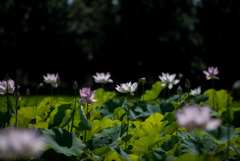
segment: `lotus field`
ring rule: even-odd
[[[25,95],[18,92],[22,85],[7,76],[0,81],[0,160],[36,160],[40,161],[55,160],[83,161],[87,160],[100,161],[194,161],[215,161],[240,160],[240,102],[236,99],[226,89],[214,90],[214,81],[220,81],[218,67],[210,67],[201,74],[207,83],[212,84],[212,88],[202,91],[201,87],[192,88],[189,79],[183,80],[180,74],[161,73],[150,89],[145,89],[144,86],[147,80],[141,77],[137,82],[131,81],[120,84],[114,84],[115,89],[109,90],[104,89],[109,83],[113,84],[114,80],[109,73],[97,73],[91,78],[97,83],[101,84],[103,88],[92,89],[88,87],[79,87],[77,82],[73,80],[73,96],[58,95],[54,94],[60,83],[60,75],[47,73],[43,78],[42,83],[38,85],[36,95],[31,95],[28,88]],[[43,85],[49,88],[49,95],[37,95]],[[182,81],[184,86],[179,86]]]

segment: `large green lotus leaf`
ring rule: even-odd
[[[63,128],[68,125],[69,125],[70,121],[72,121],[74,113],[75,112],[71,109],[66,109],[65,112],[65,114],[59,126],[59,127]],[[71,126],[73,124],[70,124],[70,128]]]
[[[100,160],[104,160],[108,161],[106,160],[113,161],[129,161],[129,160],[123,157],[119,154],[112,148],[108,146],[106,147],[101,147],[97,149],[93,150],[93,153],[96,155],[100,156]]]
[[[164,142],[170,139],[172,137],[169,135],[164,136],[166,137],[161,137],[160,134],[153,134],[151,135],[145,136],[140,138],[133,143],[135,144],[132,144],[133,148],[131,151],[134,153],[138,153],[145,154],[156,149],[161,146]]]
[[[157,122],[155,123],[160,122],[163,120],[164,117],[165,116],[159,113],[154,113],[154,114],[149,117],[149,118],[144,121],[147,122]]]
[[[175,156],[171,155],[167,155],[167,156],[159,154],[158,152],[154,151],[153,152],[149,152],[146,154],[142,156],[140,160],[143,161],[170,161],[176,158]]]
[[[132,160],[128,155],[121,147],[121,146],[118,147],[114,149],[120,156],[121,156],[128,161],[132,161]]]
[[[37,128],[44,128],[48,129],[49,123],[49,119],[45,120],[47,121],[41,120],[43,119],[38,116],[36,116],[36,123],[34,127]]]
[[[92,107],[93,109],[97,107],[101,107],[102,105],[103,104],[108,101],[108,100],[113,99],[114,96],[116,96],[116,92],[114,91],[106,91],[102,88],[99,88],[94,91],[96,91],[96,95],[95,95],[94,99],[99,100],[93,104]]]
[[[234,127],[229,126],[231,127],[223,126],[223,125],[219,127],[214,130],[209,131],[205,130],[202,130],[202,132],[207,134],[212,138],[219,144],[224,144],[228,142],[229,140],[231,141],[234,137],[238,137],[240,136],[240,132],[235,130]]]
[[[152,115],[147,119],[143,122],[139,121],[133,121],[132,124],[136,127],[133,129],[129,128],[129,133],[133,135],[135,137],[133,138],[138,138],[149,135],[158,134],[160,135],[162,132],[164,128],[167,123],[167,121],[161,122],[162,121],[164,117],[163,115],[159,113],[156,113]]]
[[[60,125],[65,115],[65,111],[69,109],[71,109],[71,104],[67,103],[61,103],[60,105],[58,104],[60,106],[56,106],[54,110],[51,113],[49,117],[49,128],[54,128],[52,127],[58,126]]]
[[[194,132],[193,131],[186,133],[188,132],[182,131],[178,131],[178,133],[181,137],[183,140],[181,145],[184,150],[184,151],[188,151],[189,153],[196,154],[200,154],[204,152],[206,152],[214,154],[216,153],[218,146],[218,145],[215,140],[208,135],[205,134],[200,131]]]
[[[209,98],[209,95],[205,94],[201,94],[201,95],[194,96],[189,100],[189,104],[201,104],[207,102]]]
[[[53,148],[57,153],[61,153],[66,155],[67,156],[77,156],[83,153],[86,146],[74,133],[70,133],[67,131],[63,129],[59,128],[55,128],[50,130],[48,129],[42,129],[42,133],[46,136],[47,140],[47,145]]]
[[[219,161],[220,158],[215,156],[206,154],[204,155],[198,155],[186,153],[180,156],[176,159],[171,160],[174,161]]]
[[[95,109],[91,111],[90,114],[90,119],[89,117],[88,121],[98,120],[102,119],[100,114],[100,110],[98,109],[99,110]]]
[[[143,131],[141,127],[142,127],[142,122],[138,121],[135,121],[131,123],[135,126],[135,129],[131,129],[130,127],[129,132],[129,133],[133,135],[135,139],[136,137],[138,139],[139,138],[147,135],[145,131]]]
[[[123,98],[121,99],[112,99],[108,101],[101,106],[100,113],[103,118],[107,117],[108,118],[112,119],[112,120],[114,119],[114,115],[113,114],[115,109],[119,107],[123,107],[124,104],[126,100]]]
[[[222,90],[217,91],[213,89],[209,89],[205,91],[204,94],[206,94],[210,97],[209,98],[207,102],[208,103],[212,106],[213,110],[220,112],[222,112],[226,110],[227,106],[229,106],[231,104],[232,98],[227,92],[227,91],[222,89]]]
[[[104,118],[100,120],[94,120],[89,122],[91,127],[93,128],[89,131],[88,131],[87,135],[87,139],[85,140],[90,140],[94,134],[96,134],[101,130],[109,128],[111,128],[116,125],[120,124],[122,123],[118,120],[112,120],[108,118]]]
[[[35,111],[34,107],[23,107],[19,109],[18,112],[18,127],[28,127],[28,126],[30,122],[35,116]]]
[[[164,117],[163,115],[159,113],[156,113],[152,115],[142,123],[141,129],[146,133],[146,135],[160,134],[162,133],[164,128],[168,122],[169,121],[163,121],[162,123],[162,121]]]
[[[119,125],[115,125],[114,127],[106,129],[101,130],[99,133],[95,134],[94,135],[92,139],[92,145],[94,149],[95,149],[106,146],[111,146],[115,147],[120,142],[115,142],[116,140],[120,140],[123,136],[126,131],[126,128],[120,124]]]
[[[75,128],[79,131],[86,130],[90,131],[91,130],[91,126],[88,121],[84,113],[83,112],[81,105],[80,104],[77,110],[76,110],[73,124]]]
[[[174,107],[172,103],[168,101],[162,100],[161,100],[159,104],[147,104],[147,110],[149,111],[150,115],[151,115],[157,112],[163,114],[163,116],[166,112],[170,112],[174,111]]]
[[[114,119],[115,120],[123,120],[124,115],[125,117],[126,111],[124,111],[122,107],[119,107],[115,109],[113,113]]]
[[[156,81],[158,82],[155,82],[152,86],[151,90],[146,90],[144,94],[144,95],[141,96],[141,99],[145,101],[151,101],[157,99],[160,93],[165,87],[163,87],[161,86],[162,82],[160,81]]]
[[[165,153],[165,156],[176,156],[180,155],[180,153],[181,145],[179,139],[180,141],[180,138],[176,136],[172,135],[171,139],[170,139],[163,143],[161,147],[157,149],[156,148],[156,152],[160,153],[160,155],[162,151],[163,152]]]
[[[34,110],[37,110],[35,111],[36,115],[40,116],[42,118],[47,116],[52,111],[51,108],[50,104],[51,100],[51,98],[49,97],[44,98],[40,103],[39,101],[39,103],[37,107],[38,108]],[[34,106],[33,108],[35,108]]]
[[[163,131],[164,134],[173,134],[178,128],[179,127],[176,121],[174,122],[170,123],[172,124],[166,125],[166,126]]]

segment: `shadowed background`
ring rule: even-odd
[[[92,75],[98,72],[111,72],[114,83],[106,86],[113,91],[116,84],[125,83],[130,81],[135,82],[141,77],[147,77],[147,84],[149,88],[154,82],[159,80],[158,76],[163,72],[183,74],[181,86],[183,86],[186,79],[190,80],[193,89],[201,85],[203,89],[211,88],[211,82],[206,80],[202,70],[206,70],[208,66],[218,66],[220,80],[215,81],[217,89],[231,89],[234,82],[240,78],[238,54],[239,54],[240,20],[240,2],[235,0],[138,0],[42,0],[26,0],[22,1],[0,0],[0,41],[1,65],[0,80],[4,79],[5,74],[17,81],[23,92],[29,87],[34,94],[37,83],[42,83],[45,73],[59,73],[62,82],[61,93],[71,93],[74,79],[82,86],[100,87],[93,82]]]

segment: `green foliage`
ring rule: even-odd
[[[240,132],[237,120],[240,107],[238,102],[232,102],[228,93],[224,90],[217,91],[213,90],[207,90],[204,94],[197,96],[190,96],[187,94],[177,94],[165,99],[158,99],[158,96],[162,89],[156,87],[161,82],[155,84],[152,91],[144,93],[146,97],[150,101],[138,99],[129,99],[122,97],[117,97],[114,92],[103,92],[103,89],[97,89],[98,94],[97,99],[104,97],[102,103],[87,106],[90,112],[90,116],[86,118],[87,107],[79,104],[77,99],[75,108],[75,99],[63,98],[57,98],[45,97],[40,100],[37,106],[33,103],[33,106],[23,106],[32,104],[30,102],[35,102],[35,97],[28,98],[29,104],[23,99],[18,103],[22,105],[18,111],[18,127],[33,128],[39,129],[47,139],[48,145],[42,158],[54,160],[58,154],[60,160],[82,160],[82,159],[95,161],[102,160],[137,161],[153,160],[168,161],[175,161],[188,159],[195,160],[210,160],[208,161],[223,160],[229,158],[235,160],[240,159],[239,142]],[[211,102],[212,92],[216,97],[214,102],[219,108],[219,112],[213,111],[212,116],[223,118],[223,125],[216,129],[210,131],[203,129],[188,131],[186,129],[179,127],[174,114],[176,109],[180,109],[185,104],[197,104],[202,105]],[[3,101],[1,106],[0,119],[0,127],[5,128],[10,120],[10,125],[15,125],[15,113],[7,114],[3,107],[7,104]],[[129,106],[129,117],[127,120],[127,106]],[[224,98],[228,96],[230,100]]]
[[[232,101],[232,97],[231,96],[227,91],[222,89],[222,90],[217,91],[214,89],[209,89],[205,91],[204,94],[206,94],[210,97],[209,98],[207,102],[208,103],[212,106],[213,110],[217,111],[218,112],[222,112],[226,110],[229,105],[230,105]]]
[[[56,128],[52,129],[43,129],[41,130],[44,135],[45,135],[47,139],[48,145],[49,146],[55,150],[56,152],[64,154],[67,156],[77,156],[83,153],[86,146],[82,141],[78,139],[76,135],[65,130],[60,128]]]
[[[144,101],[152,101],[158,98],[158,97],[160,93],[165,87],[162,87],[161,84],[162,82],[160,81],[156,81],[158,82],[155,82],[152,86],[151,90],[146,90],[145,92],[141,97],[142,100],[144,97]]]

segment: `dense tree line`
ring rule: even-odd
[[[0,1],[0,41],[1,61],[6,60],[7,64],[5,69],[1,71],[2,75],[9,73],[15,76],[16,69],[29,73],[29,79],[38,79],[47,72],[59,72],[63,80],[71,80],[76,79],[84,81],[97,71],[110,71],[118,83],[125,82],[130,80],[134,81],[143,76],[156,81],[161,72],[177,73],[181,72],[193,82],[196,80],[205,80],[201,70],[208,68],[206,66],[219,66],[221,80],[224,84],[226,88],[231,88],[232,83],[240,78],[239,74],[232,74],[231,70],[238,68],[236,56],[239,52],[240,22],[240,2],[236,0],[186,0],[182,1],[176,0],[77,0],[70,1],[66,0],[26,0],[22,1],[6,0]]]

